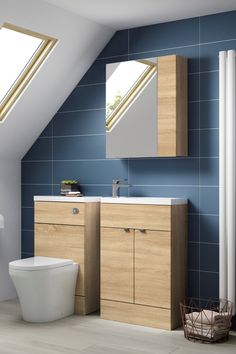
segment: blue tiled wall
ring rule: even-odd
[[[111,180],[127,178],[132,186],[123,192],[133,196],[163,196],[184,197],[189,199],[189,224],[188,255],[189,295],[205,299],[218,296],[218,220],[218,132],[218,51],[236,48],[236,12],[229,12],[215,15],[119,31],[113,37],[54,117],[48,126],[23,159],[22,166],[22,257],[33,256],[34,241],[33,228],[33,195],[50,195],[59,193],[59,182],[63,179],[79,178],[84,195],[111,195]],[[179,54],[189,58],[189,157],[185,158],[105,159],[105,64],[111,62],[164,55]]]

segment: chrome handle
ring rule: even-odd
[[[124,228],[125,233],[126,232],[130,232],[130,229],[128,228]]]
[[[142,233],[146,233],[146,229],[140,229],[139,231]]]
[[[79,209],[77,208],[72,208],[72,214],[75,215],[79,213]]]

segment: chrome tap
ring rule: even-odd
[[[112,197],[118,197],[119,195],[119,189],[122,187],[129,187],[130,185],[127,180],[113,180],[112,183]]]

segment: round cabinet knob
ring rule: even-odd
[[[146,230],[144,229],[140,229],[141,234],[142,233],[146,233]]]
[[[79,213],[79,209],[77,208],[72,208],[72,213],[75,215]]]

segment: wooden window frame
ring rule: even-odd
[[[47,36],[41,34],[36,32],[13,25],[8,23],[3,23],[2,27],[18,32],[32,36],[41,39],[43,42],[39,48],[26,67],[18,77],[15,82],[7,93],[0,105],[0,122],[2,122],[6,116],[13,106],[16,101],[34,76],[57,42],[57,39]]]

